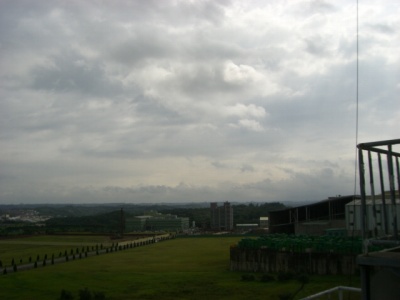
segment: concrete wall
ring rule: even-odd
[[[269,249],[245,249],[237,247],[232,247],[230,251],[230,271],[263,272],[272,273],[293,271],[294,272],[302,272],[310,274],[328,275],[331,274],[340,275],[355,274],[357,269],[356,260],[356,255],[347,255],[332,253],[318,253],[314,252],[304,253],[294,253],[282,251],[276,251]]]

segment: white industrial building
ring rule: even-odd
[[[378,236],[393,235],[393,223],[400,215],[400,199],[396,199],[396,205],[392,204],[390,199],[385,199],[385,205],[383,205],[381,198],[374,200],[370,199],[366,199],[366,224],[369,237]],[[362,226],[361,217],[361,200],[357,199],[346,204],[346,226],[349,236],[354,235],[361,235]],[[375,214],[374,211],[374,201],[375,203]]]

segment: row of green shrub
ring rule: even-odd
[[[246,238],[241,240],[237,246],[241,248],[260,249],[265,248],[277,251],[285,251],[301,253],[309,251],[327,253],[331,252],[345,254],[358,254],[362,253],[362,239],[359,237],[328,236],[289,235],[287,234],[269,234],[256,239]],[[382,250],[384,248],[375,246],[369,250],[374,251]]]
[[[69,252],[71,256],[76,254],[77,255],[82,256],[83,253],[86,257],[88,252],[92,251],[92,252],[100,250],[98,249],[103,249],[103,244],[99,245],[98,244],[95,246],[90,246],[79,248],[73,249],[75,248],[71,248]],[[20,265],[24,263],[27,261],[26,263],[32,263],[33,260],[31,255],[29,258],[25,261],[21,258],[19,259],[19,263]],[[18,261],[13,258],[12,258],[10,266],[18,265]],[[69,251],[65,250],[64,254],[61,252],[59,252],[58,257],[67,256]],[[39,262],[40,260],[40,254],[38,254],[35,261],[33,262]],[[43,262],[44,261],[48,260],[48,257],[46,253],[43,258]],[[0,268],[2,268],[3,266],[3,262],[4,261],[0,260]],[[113,248],[119,245],[117,244],[112,244],[111,248]],[[56,255],[52,254],[52,260],[54,260],[55,256]],[[4,263],[4,268],[8,265]]]

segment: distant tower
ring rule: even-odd
[[[210,203],[210,214],[211,218],[210,222],[210,226],[212,230],[220,230],[220,219],[218,206],[216,202],[212,202],[214,203]]]
[[[230,204],[229,202],[225,202],[222,206],[218,207],[217,202],[212,202],[214,203],[210,203],[210,215],[211,219],[210,222],[210,226],[212,230],[217,230],[219,231],[224,230],[228,231],[233,230],[233,208]]]
[[[122,238],[124,233],[125,227],[125,217],[124,213],[123,208],[121,208],[120,213],[120,234]]]
[[[229,230],[227,231],[233,230],[233,208],[230,204],[229,202],[225,202],[223,206],[224,224],[225,230]]]

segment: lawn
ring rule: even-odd
[[[256,281],[241,281],[243,273],[229,271],[229,247],[241,238],[233,237],[200,238],[179,238],[140,247],[55,265],[50,265],[33,270],[0,275],[0,299],[59,299],[62,288],[69,291],[78,299],[78,291],[87,288],[91,291],[103,292],[107,299],[210,299],[279,299],[278,295],[289,292],[294,292],[300,285],[295,279],[285,282],[259,282],[260,274],[255,274]],[[310,276],[310,283],[306,285],[304,292],[299,293],[297,299],[318,291],[340,285],[349,285],[350,278],[334,276]],[[358,285],[358,278],[353,278],[353,285]],[[4,244],[0,244],[1,250]]]

